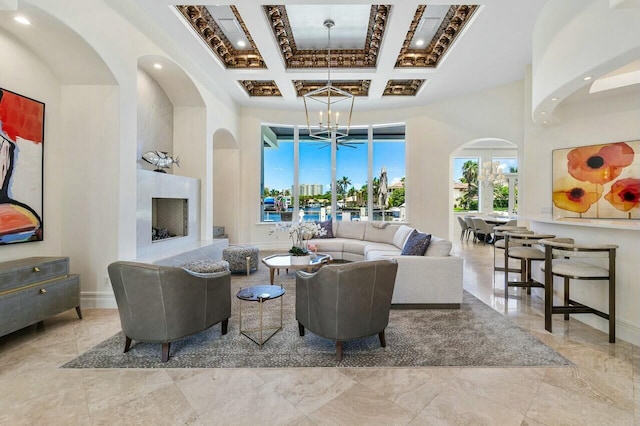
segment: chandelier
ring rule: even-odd
[[[500,182],[505,180],[505,177],[501,170],[499,161],[487,161],[482,164],[482,167],[480,173],[479,180],[493,184]]]
[[[331,29],[335,24],[333,20],[328,19],[322,24],[328,29],[328,54],[327,58],[328,70],[327,85],[309,92],[303,95],[307,125],[310,136],[314,138],[329,141],[333,138],[339,140],[348,136],[351,123],[354,100],[354,96],[350,93],[332,85],[331,78]],[[342,108],[343,116],[339,115]],[[345,124],[340,125],[340,121]]]

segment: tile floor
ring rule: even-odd
[[[119,319],[116,310],[84,310],[84,320],[78,321],[73,310],[45,322],[44,331],[31,327],[0,339],[0,424],[22,425],[181,424],[280,424],[303,425],[323,424],[462,425],[640,425],[640,348],[620,340],[609,345],[605,334],[574,320],[565,323],[559,315],[554,321],[554,334],[544,331],[541,299],[514,294],[505,305],[502,291],[492,288],[492,247],[465,243],[456,244],[455,252],[465,258],[465,289],[475,295],[575,363],[575,368],[382,368],[360,369],[325,368],[259,369],[76,370],[60,369],[60,365],[119,331]]]

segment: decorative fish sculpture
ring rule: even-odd
[[[142,157],[143,160],[159,168],[170,168],[173,163],[179,167],[180,167],[179,161],[179,157],[173,158],[169,156],[167,152],[155,151],[149,151],[144,153]],[[159,169],[156,170],[160,171]]]

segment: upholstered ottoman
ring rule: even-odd
[[[249,245],[236,245],[232,246],[229,246],[223,249],[223,259],[229,263],[229,270],[233,273],[246,273],[248,276],[252,270],[258,270],[258,256],[259,250],[257,247]]]

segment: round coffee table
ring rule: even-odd
[[[296,264],[292,265],[290,260],[291,256],[288,254],[276,254],[262,258],[262,263],[266,265],[269,269],[270,275],[270,284],[274,285],[274,277],[276,270],[284,269],[289,270],[289,269],[298,270],[305,270],[308,272],[312,272],[315,270],[332,261],[332,257],[327,254],[318,253],[315,258],[310,260],[309,264]]]
[[[286,291],[283,287],[270,285],[259,285],[240,289],[236,296],[241,301],[239,304],[239,327],[240,333],[261,347],[265,343],[283,327],[283,304],[282,297]],[[280,322],[278,327],[263,328],[263,303],[269,300],[280,298]],[[259,327],[252,329],[242,329],[242,301],[254,302],[258,302],[259,306]],[[258,332],[259,334],[257,341],[247,333]],[[263,331],[273,331],[268,337],[263,338]]]

